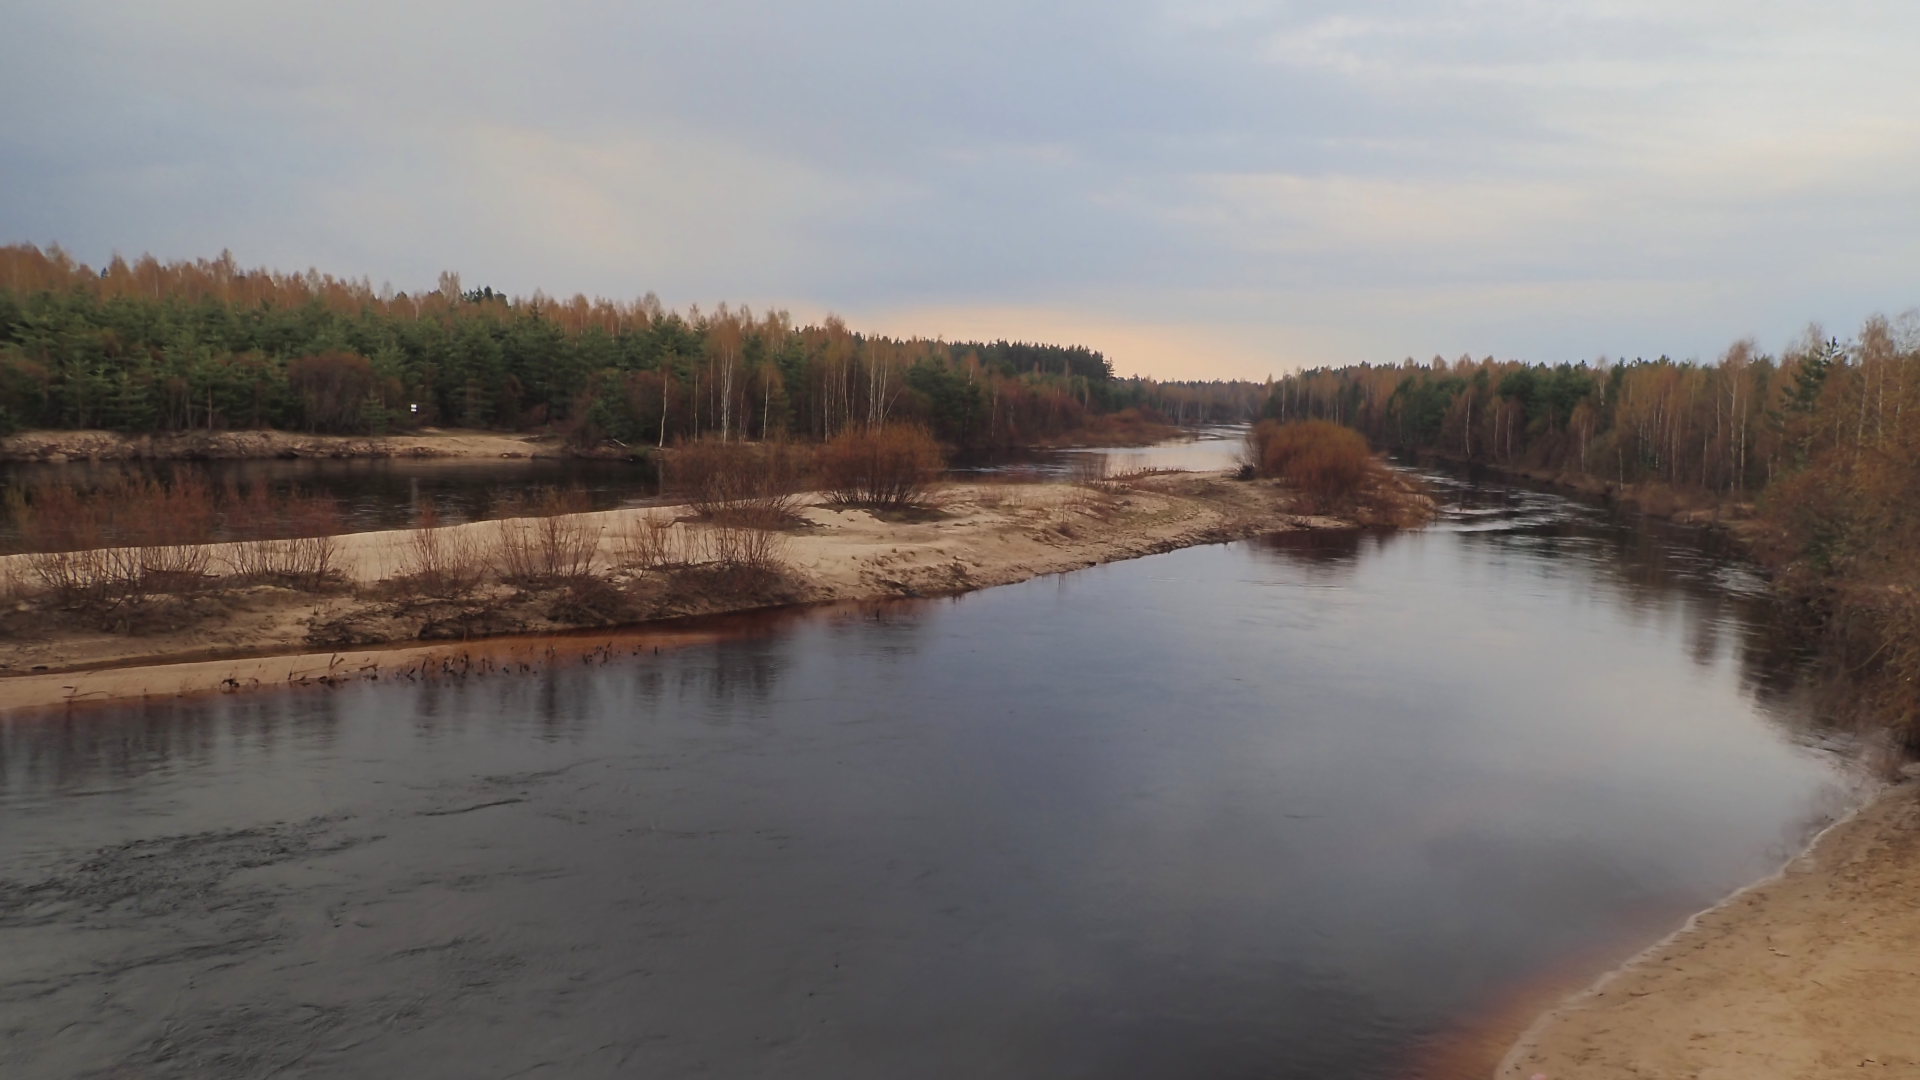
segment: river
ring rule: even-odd
[[[1704,539],[1524,488],[1433,477],[1449,509],[1424,532],[1296,534],[1170,553],[965,596],[722,619],[720,642],[654,652],[637,631],[596,659],[428,684],[388,682],[0,719],[0,1077],[1128,1077],[1441,1078],[1436,1048],[1550,973],[1620,959],[1781,861],[1860,796],[1845,737],[1821,727],[1754,572]]]
[[[199,476],[217,493],[260,486],[281,495],[294,491],[329,496],[338,506],[341,532],[361,532],[412,527],[429,505],[444,523],[457,523],[494,517],[501,502],[545,486],[578,492],[588,509],[604,510],[663,502],[656,468],[650,462],[560,458],[514,459],[396,457],[357,459],[261,459],[178,462],[123,461],[48,463],[0,462],[0,552],[18,549],[20,532],[9,492],[29,493],[39,486],[68,484],[89,492],[123,477],[169,479],[182,470]],[[961,455],[951,474],[962,481],[986,473],[1024,473],[1040,478],[1066,477],[1090,468],[1119,473],[1151,468],[1210,469],[1226,467],[1236,458],[1246,425],[1193,426],[1183,438],[1148,447],[1099,447],[1058,450],[973,452]]]
[[[260,486],[281,495],[295,491],[332,497],[338,508],[341,532],[360,532],[413,527],[425,507],[432,506],[443,522],[454,523],[490,518],[500,501],[544,486],[580,492],[588,509],[604,510],[654,501],[659,485],[653,466],[643,462],[549,458],[510,460],[467,458],[314,459],[310,458],[156,462],[0,463],[0,552],[19,547],[19,529],[8,491],[30,492],[41,485],[71,484],[85,493],[123,477],[168,479],[179,472],[191,472],[204,479],[216,493]]]

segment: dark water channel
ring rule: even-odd
[[[81,1077],[1413,1077],[1432,1074],[1429,1049],[1505,996],[1576,958],[1625,955],[1779,862],[1855,796],[1843,739],[1815,725],[1751,572],[1686,535],[1623,522],[1547,494],[1443,481],[1455,508],[1424,533],[1300,535],[1178,552],[946,600],[733,621],[723,643],[653,653],[636,634],[609,661],[430,684],[383,684],[0,719],[0,1077]]]
[[[0,497],[11,487],[27,491],[44,484],[71,484],[84,491],[95,490],[120,475],[170,477],[180,469],[201,475],[216,492],[262,486],[280,495],[294,490],[329,496],[338,501],[343,531],[358,532],[409,527],[417,522],[422,508],[431,505],[446,523],[486,519],[500,500],[544,487],[581,490],[591,509],[604,510],[647,502],[658,494],[658,478],[651,464],[614,461],[562,459],[386,459],[278,459],[167,463],[134,462],[0,463]],[[0,550],[13,550],[19,530],[7,505],[0,500]]]
[[[358,532],[412,527],[425,507],[432,506],[443,522],[456,523],[494,517],[501,501],[547,487],[581,491],[590,510],[605,510],[663,501],[657,468],[650,462],[549,458],[507,460],[408,458],[360,459],[301,459],[141,462],[0,463],[0,552],[19,549],[19,530],[6,495],[10,488],[30,492],[38,486],[71,484],[86,492],[96,490],[122,476],[169,478],[183,470],[198,474],[217,492],[263,486],[279,495],[296,491],[333,497],[339,506],[343,531]],[[1070,477],[1096,464],[1105,471],[1124,472],[1147,468],[1220,469],[1233,463],[1246,429],[1238,424],[1191,428],[1188,438],[1150,447],[984,452],[960,455],[952,474],[962,480],[990,473],[1026,474],[1041,479]]]

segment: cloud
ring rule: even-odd
[[[1556,358],[1611,351],[1710,355],[1746,332],[1779,342],[1809,317],[1839,326],[1915,303],[1907,270],[1920,259],[1920,73],[1904,53],[1920,31],[1920,11],[1864,0],[1819,5],[1721,0],[1387,0],[1362,7],[1325,0],[1068,0],[1064,3],[668,0],[646,5],[446,3],[26,0],[0,40],[0,90],[16,105],[0,135],[0,240],[60,241],[90,260],[118,250],[184,258],[230,247],[244,260],[428,285],[443,267],[502,288],[833,309],[901,331],[996,336],[1068,335],[1157,374],[1259,373],[1303,362],[1395,359],[1441,350]]]

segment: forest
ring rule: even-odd
[[[633,301],[509,297],[488,287],[463,288],[459,274],[443,273],[436,289],[409,294],[327,275],[240,268],[228,252],[208,261],[113,260],[96,271],[56,247],[0,246],[0,434],[23,429],[104,429],[127,433],[256,428],[376,436],[428,425],[557,432],[575,446],[663,446],[689,439],[827,438],[850,426],[916,422],[958,447],[1007,446],[1058,438],[1102,416],[1133,410],[1148,417],[1190,423],[1249,419],[1265,393],[1260,384],[1117,378],[1104,355],[1085,346],[892,338],[855,332],[835,317],[802,327],[783,312],[728,306],[671,312],[652,293]]]
[[[1277,421],[1330,420],[1361,430],[1375,445],[1587,481],[1646,508],[1709,508],[1739,520],[1752,549],[1782,588],[1835,641],[1837,662],[1865,692],[1872,710],[1913,723],[1920,715],[1920,406],[1920,320],[1910,315],[1896,322],[1875,316],[1845,340],[1813,327],[1776,356],[1740,340],[1711,363],[1659,359],[1547,365],[1471,358],[1313,369],[1275,382],[1263,412]]]

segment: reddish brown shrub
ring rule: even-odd
[[[1312,420],[1281,425],[1270,420],[1259,422],[1249,434],[1249,458],[1257,475],[1284,479],[1298,490],[1311,509],[1324,512],[1351,500],[1363,490],[1378,468],[1363,436],[1355,430],[1326,421]]]
[[[150,594],[184,591],[200,587],[207,579],[215,521],[213,498],[205,482],[194,473],[177,473],[169,484],[150,477],[116,476],[85,494],[68,483],[46,485],[14,501],[30,575],[63,604],[107,610],[139,605]]]
[[[462,597],[474,591],[485,577],[485,559],[473,533],[459,527],[442,527],[436,507],[429,503],[420,510],[417,526],[408,535],[402,552],[400,573],[394,578],[397,584],[417,594],[440,599]]]
[[[727,567],[773,570],[783,566],[790,543],[789,534],[777,530],[747,525],[720,523],[711,528],[708,544],[714,562]]]
[[[933,504],[946,457],[928,430],[915,425],[896,424],[843,432],[824,445],[817,455],[817,471],[829,502],[839,505],[889,509],[924,507]]]
[[[336,535],[342,528],[337,502],[330,497],[306,494],[297,489],[276,498],[265,484],[255,484],[244,489],[229,486],[222,501],[227,533],[233,540],[222,550],[225,573],[241,583],[274,582],[299,588],[316,589],[332,583],[335,578]]]
[[[614,559],[620,564],[646,570],[691,565],[706,561],[710,554],[710,544],[706,532],[681,525],[672,517],[641,514],[633,517],[614,532]]]
[[[297,585],[315,588],[335,577],[334,559],[337,549],[337,535],[342,528],[338,502],[329,496],[301,494],[297,489],[287,497],[284,506],[284,518],[287,535],[281,542],[279,573]]]
[[[548,583],[585,577],[590,570],[599,544],[599,527],[583,516],[590,508],[590,502],[580,489],[561,490],[549,487],[541,490],[530,500],[515,497],[495,503],[494,539],[488,556],[502,580],[516,584]]]
[[[774,529],[791,523],[811,465],[807,451],[797,445],[774,442],[752,443],[703,439],[678,445],[663,457],[662,480],[664,492],[684,497],[699,515],[719,521]]]
[[[205,579],[211,563],[211,543],[214,539],[216,519],[214,497],[204,479],[198,473],[177,473],[166,486],[151,478],[129,489],[122,509],[131,519],[122,530],[124,541],[136,546],[139,576],[146,591],[176,591],[198,587]]]

